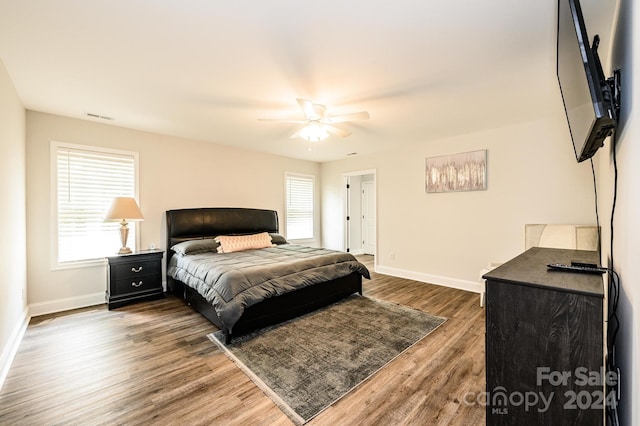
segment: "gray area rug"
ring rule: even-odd
[[[297,424],[305,423],[336,401],[447,320],[407,307],[358,295],[352,295],[342,301],[289,321],[262,329],[233,339],[230,345],[224,345],[224,336],[221,331],[207,335]]]

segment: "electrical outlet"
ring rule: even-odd
[[[390,252],[389,255],[390,260],[395,260],[395,252]]]

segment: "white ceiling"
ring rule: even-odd
[[[363,154],[538,118],[557,109],[561,100],[555,77],[556,0],[468,0],[454,1],[386,0],[312,1],[289,0],[0,0],[0,55],[26,108],[126,127],[235,146],[320,162],[343,158],[351,152]],[[353,133],[349,138],[332,137],[314,145],[311,152],[305,140],[288,138],[298,129],[297,125],[257,121],[258,118],[302,118],[296,97],[305,97],[327,105],[328,113],[336,114],[367,110],[372,119],[339,125]],[[582,0],[586,16],[589,2],[602,6],[602,0]],[[86,113],[112,117],[113,121],[89,118]],[[610,18],[615,0],[605,1]],[[603,34],[603,47],[608,45],[607,34]]]

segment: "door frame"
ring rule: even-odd
[[[349,250],[350,234],[350,221],[346,219],[348,218],[350,213],[350,208],[349,191],[347,191],[347,186],[350,182],[351,177],[356,176],[373,175],[376,216],[375,224],[376,230],[376,235],[375,252],[378,253],[378,206],[377,173],[377,169],[367,169],[365,170],[361,170],[344,173],[342,174],[343,180],[343,224],[344,228],[343,249],[345,251]],[[374,268],[377,263],[377,256],[374,256]]]
[[[375,219],[373,223],[374,229],[376,231],[376,235],[374,237],[375,241],[377,241],[377,206],[376,201],[375,176],[373,181],[361,181],[362,192],[360,193],[361,199],[361,212],[363,217],[361,221],[361,234],[363,242],[367,240],[366,236],[368,233],[365,224],[364,214],[365,210],[365,186],[371,190],[371,194],[369,194],[373,199],[373,207]],[[372,246],[373,255],[375,256],[377,247],[375,243]],[[363,243],[362,251],[366,254],[367,250]],[[371,220],[367,218],[366,221]]]

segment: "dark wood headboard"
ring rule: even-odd
[[[193,208],[191,209],[166,210],[167,242],[167,260],[172,256],[171,248],[174,244],[188,240],[206,238],[211,238],[221,235],[239,235],[263,232],[278,233],[278,216],[276,211],[272,210],[241,208]]]

